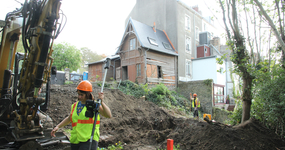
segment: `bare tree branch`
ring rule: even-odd
[[[257,24],[256,26],[256,18],[254,5],[252,5],[253,13],[254,17],[253,15],[254,21],[254,32],[255,42],[257,53],[258,51],[258,47],[259,49],[258,44],[257,37],[256,32],[257,34],[256,28]]]
[[[259,47],[257,47],[257,52],[258,58],[256,63],[259,63],[261,59],[261,55],[260,55],[262,52],[261,44],[262,46],[261,42],[262,40],[261,29],[261,25],[262,21],[263,20],[259,19],[259,24],[258,28],[259,32]],[[259,13],[260,19],[262,17]]]
[[[236,8],[237,8],[236,5],[236,0],[233,0],[233,3],[231,4],[232,8],[232,17],[234,28],[234,32],[236,32],[235,35],[239,35],[240,34],[239,31],[238,20]]]
[[[223,12],[223,20],[226,30],[228,39],[230,39],[231,35],[230,36],[230,32],[226,23],[225,12],[225,10],[221,0],[219,0],[219,2]]]
[[[228,17],[230,25],[233,31],[234,29],[231,19],[230,14],[230,3],[229,5],[230,1],[228,3],[228,0],[225,0],[227,4],[228,13]]]
[[[255,64],[255,59],[253,51],[253,47],[250,38],[251,40],[249,32],[248,16],[248,11],[246,10],[245,1],[246,0],[243,0],[245,14],[246,18],[247,32],[247,36],[248,40],[247,40],[251,50],[251,62],[249,63],[254,64]]]
[[[271,66],[271,50],[270,46],[271,38],[269,38],[268,44],[269,54],[268,53],[269,59],[269,65],[268,63],[269,73],[271,71],[270,68],[271,70],[270,64]],[[271,36],[272,30],[270,30],[269,37],[272,37]]]
[[[280,13],[279,2],[278,0],[275,0],[276,8],[277,6],[278,18],[280,26],[280,29],[281,37],[284,41],[285,40],[284,37],[284,30],[282,24]]]
[[[284,1],[281,1],[281,6],[282,4],[281,10],[285,10],[284,5],[285,7],[285,5]],[[284,27],[285,23],[284,18],[284,11],[282,11],[283,15],[283,20],[282,18],[283,22],[283,27]],[[283,29],[284,29],[284,28],[283,28]]]
[[[248,16],[247,11],[245,5],[245,0],[243,0],[244,13],[245,13],[246,20],[247,34],[248,44],[250,48],[251,56],[251,61],[252,59],[251,64],[255,64],[255,59],[253,51],[252,43],[251,42],[249,32],[248,21],[247,14]]]
[[[256,3],[262,14],[265,18],[271,27],[282,49],[282,53],[285,53],[285,44],[280,35],[281,35],[278,31],[272,20],[266,12],[263,7],[261,3],[257,0],[252,0]]]

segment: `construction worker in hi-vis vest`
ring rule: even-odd
[[[192,99],[192,95],[190,92],[190,97],[193,110],[194,108],[193,116],[195,119],[195,116],[198,120],[199,119],[199,115],[198,111],[200,107],[200,102],[198,98],[196,93],[193,94],[194,99],[193,97]]]
[[[88,149],[90,144],[89,140],[90,140],[92,133],[93,124],[95,119],[95,115],[93,118],[86,117],[85,114],[87,109],[85,105],[87,100],[94,100],[94,97],[91,92],[92,92],[92,85],[89,81],[85,80],[86,81],[81,81],[77,87],[78,99],[78,101],[73,104],[72,103],[70,115],[67,117],[60,123],[51,131],[51,136],[55,137],[55,134],[58,129],[67,125],[72,122],[72,128],[70,140],[72,150],[77,150]],[[99,108],[99,113],[103,116],[107,118],[111,118],[112,116],[111,112],[108,106],[103,102],[104,96],[104,94],[100,92],[99,95],[99,99],[101,99],[101,104]],[[100,120],[100,116],[98,115],[94,132],[94,135],[92,143],[92,150],[97,150],[99,140],[100,132],[99,134]]]

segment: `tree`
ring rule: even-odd
[[[285,134],[285,119],[284,112],[285,104],[284,100],[285,92],[284,87],[285,77],[284,79],[285,71],[284,42],[285,38],[284,33],[284,3],[279,0],[272,1],[246,0],[219,0],[220,5],[223,13],[223,21],[225,26],[228,44],[232,50],[231,59],[235,64],[234,70],[242,79],[243,93],[242,91],[243,108],[241,117],[243,122],[248,119],[251,115],[261,121],[269,128],[275,130],[275,133],[279,135],[283,138]],[[239,113],[234,116],[235,121],[239,120]],[[281,63],[277,62],[279,59]],[[281,2],[282,4],[280,9]]]
[[[82,60],[81,65],[80,72],[84,72],[84,71],[88,70],[87,66],[86,64],[98,61],[104,58],[105,57],[101,57],[103,56],[97,54],[97,53],[92,51],[88,48],[86,47],[84,47],[80,49],[82,54]]]
[[[105,57],[101,57],[103,56],[97,54],[97,53],[92,51],[88,48],[86,47],[84,47],[80,49],[82,54],[82,66],[86,65],[86,64],[98,61],[104,58]]]
[[[67,43],[60,43],[58,44],[54,44],[53,47],[53,51],[54,49],[52,56],[54,59],[53,65],[57,67],[57,70],[62,70],[62,72],[65,68],[69,68],[72,71],[74,71],[81,67],[80,66],[82,61],[82,55],[79,49],[78,49],[74,46],[71,45]]]
[[[260,53],[264,48],[262,45],[262,33],[263,29],[261,28],[262,18],[257,16],[255,12],[255,7],[251,8],[250,1],[242,0],[224,0],[226,1],[219,0],[220,5],[222,9],[223,16],[223,20],[226,31],[227,44],[232,51],[231,56],[231,61],[235,64],[234,73],[237,73],[242,79],[242,98],[243,102],[242,123],[250,118],[250,112],[253,96],[252,92],[254,81],[256,78],[256,71],[260,69],[260,62],[262,61]],[[250,21],[252,26],[248,25]]]
[[[266,11],[263,6],[261,2],[257,0],[253,0],[258,8],[259,8],[260,14],[263,18],[264,16],[264,20],[266,20],[274,34],[279,44],[279,46],[282,52],[282,58],[281,63],[282,61],[282,67],[285,68],[285,46],[284,39],[285,41],[284,28],[284,15],[285,5],[283,0],[283,2],[280,0],[276,0],[272,3],[275,3],[276,8],[274,9],[278,12],[277,13],[278,18],[275,20],[278,20],[274,22],[273,17],[272,19],[268,13],[272,10],[269,9]],[[280,6],[280,2],[281,4],[281,9]],[[278,26],[279,24],[279,28]]]
[[[255,97],[254,95],[255,100],[252,107],[252,114],[261,121],[268,127],[275,130],[275,133],[279,135],[284,139],[285,131],[285,115],[284,117],[285,104],[284,100],[285,96],[285,92],[284,87],[285,79],[284,74],[285,76],[285,46],[284,42],[285,38],[284,31],[284,1],[279,0],[269,1],[265,1],[253,0],[252,5],[256,7],[260,15],[263,19],[261,20],[265,23],[270,27],[271,31],[274,35],[273,37],[269,36],[269,41],[274,38],[276,42],[273,43],[273,45],[278,45],[275,47],[271,47],[269,53],[269,61],[265,61],[261,66],[263,66],[261,70],[270,70],[265,72],[260,72],[255,87],[254,91]],[[280,54],[281,52],[280,63],[276,63],[276,59],[274,62],[271,62],[271,52],[274,52]]]

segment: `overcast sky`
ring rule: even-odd
[[[55,41],[57,43],[66,42],[79,48],[86,47],[94,51],[98,54],[113,55],[120,43],[124,32],[125,26],[125,20],[135,4],[137,0],[62,0],[61,10],[67,17],[67,22],[65,27],[61,33]],[[21,5],[17,2],[24,2],[24,0],[0,0],[0,20],[4,20],[7,13],[21,7]],[[212,6],[213,0],[204,0],[197,2],[197,0],[182,0],[190,6],[199,5],[199,9],[203,11],[203,16],[211,13],[205,5],[204,1],[208,1],[209,6]]]

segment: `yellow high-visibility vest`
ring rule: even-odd
[[[195,101],[197,107],[200,107],[200,101],[199,101],[197,106],[197,98],[194,98],[193,102],[192,100],[192,107],[194,108],[195,107],[194,102]]]
[[[76,113],[78,101],[71,106],[71,112],[70,117],[72,124],[72,128],[70,140],[70,143],[74,144],[78,144],[80,142],[85,142],[91,138],[91,134],[93,126],[94,120],[95,120],[95,116],[92,118],[85,117],[85,113],[87,109],[86,107],[83,108],[79,115]],[[93,140],[99,142],[100,132],[99,134],[100,122],[100,118],[99,113],[97,119],[96,123],[96,127],[95,127]]]

